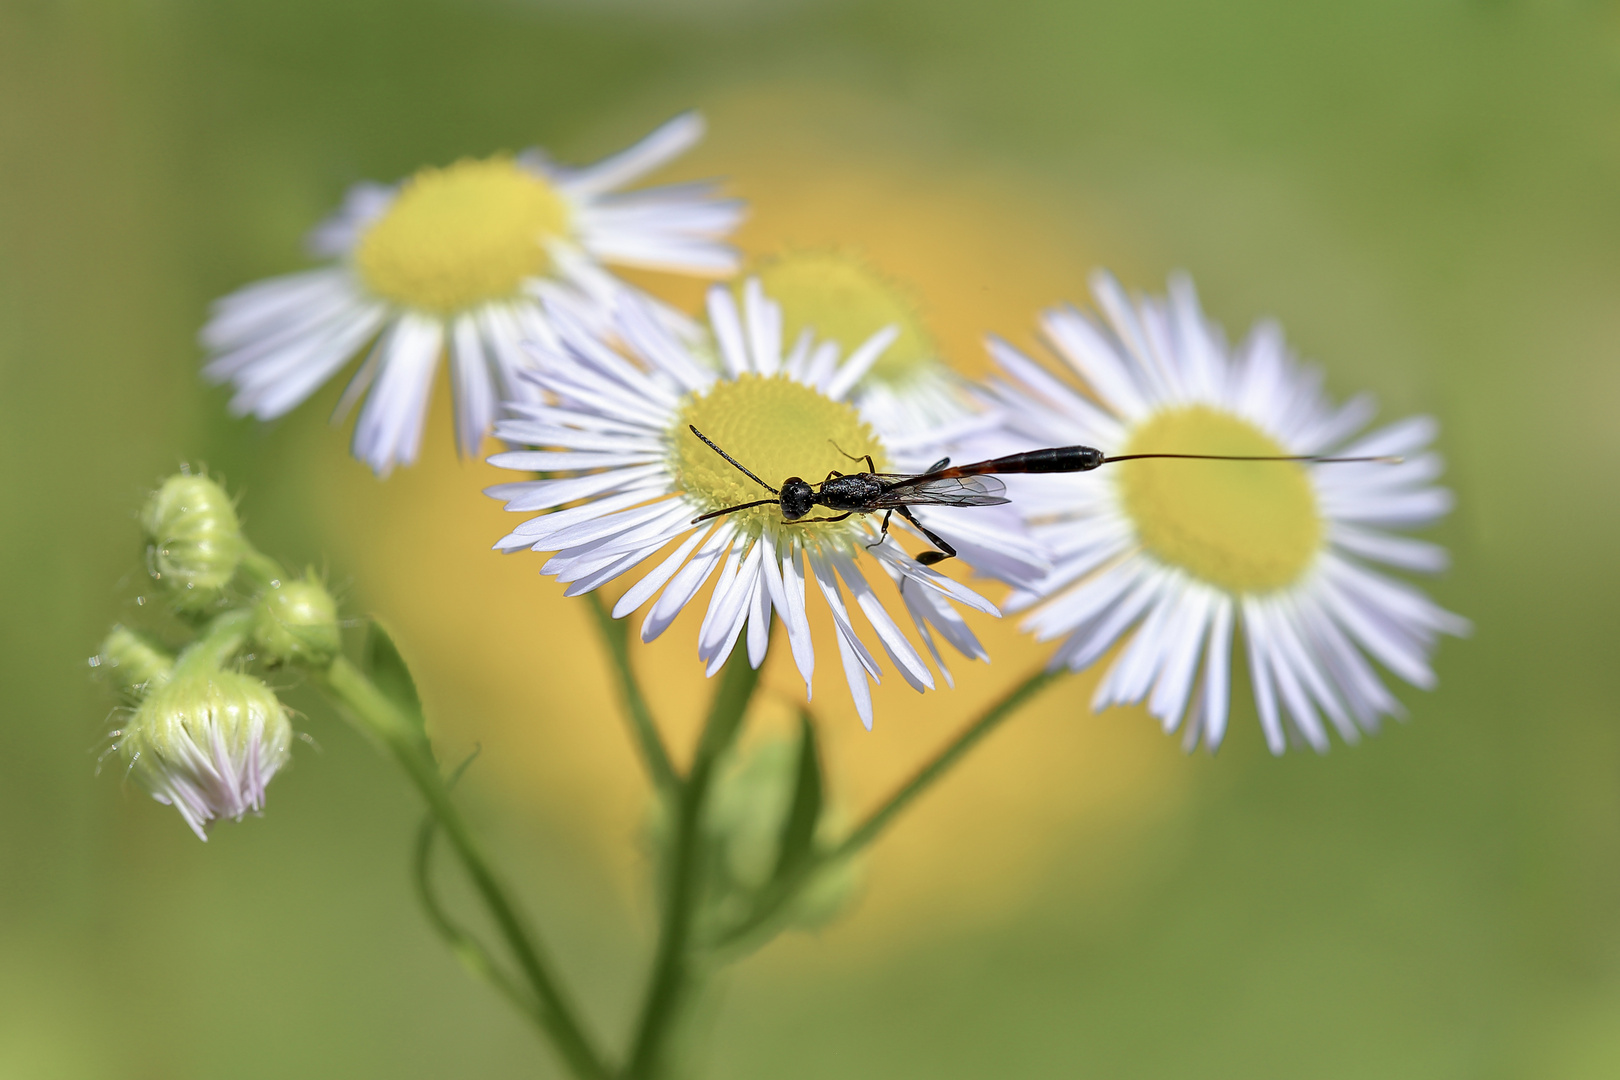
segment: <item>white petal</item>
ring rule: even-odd
[[[588,498],[634,488],[643,490],[662,484],[665,468],[660,464],[620,468],[576,477],[517,482],[490,486],[484,489],[484,495],[506,502],[504,509],[510,512],[529,512],[550,509],[578,499]]]
[[[773,601],[769,584],[776,565],[773,547],[762,560],[760,569],[756,571],[756,578],[753,590],[753,600],[748,616],[748,654],[751,667],[757,670],[763,662],[767,652],[770,636]],[[760,546],[767,546],[763,540]]]
[[[671,578],[706,534],[700,531],[694,533],[654,569],[630,587],[615,605],[612,613],[614,618],[622,618],[639,608]]]
[[[752,592],[761,588],[757,575],[744,589],[749,595],[745,597],[745,602],[737,613],[723,641],[723,647],[717,650],[706,666],[706,677],[713,677],[731,656],[736,641],[748,618],[753,606]]]
[[[443,342],[442,325],[436,320],[405,313],[394,326],[376,380],[355,428],[353,453],[380,475],[386,475],[395,464],[412,464],[416,458],[429,397]]]
[[[892,619],[885,608],[851,558],[843,552],[829,553],[829,558],[877,634],[886,652],[902,675],[915,690],[934,689],[933,677],[925,662]]]
[[[898,325],[891,324],[876,332],[858,347],[827,383],[823,392],[834,400],[842,400],[876,362],[882,353],[899,335]]]
[[[794,546],[782,554],[780,564],[782,593],[774,598],[788,630],[791,650],[797,667],[805,683],[807,700],[811,699],[814,653],[805,601],[805,580],[803,570],[803,553],[799,547]]]
[[[1263,637],[1263,631],[1253,618],[1254,598],[1245,597],[1241,603],[1245,638],[1249,653],[1251,678],[1259,718],[1268,748],[1273,755],[1280,755],[1286,751],[1286,741],[1277,707],[1276,692],[1267,661],[1269,647]]]
[[[735,303],[726,286],[716,285],[710,288],[707,295],[707,305],[711,327],[714,333],[726,369],[734,379],[753,370]]]
[[[1229,709],[1229,699],[1233,602],[1230,597],[1221,594],[1216,601],[1205,657],[1203,673],[1201,723],[1204,742],[1211,750],[1218,749],[1224,737]]]
[[[834,570],[823,554],[808,554],[811,569],[824,598],[827,602],[840,636],[847,639],[865,671],[874,679],[880,679],[880,670],[875,660],[858,637],[849,618]]]
[[[747,332],[757,372],[764,377],[776,374],[781,364],[782,315],[780,306],[766,297],[757,277],[749,277],[745,284],[745,305]]]
[[[762,550],[761,544],[743,538],[733,545],[721,568],[699,631],[698,642],[698,656],[706,662],[712,659],[728,632],[748,603],[752,581],[757,575],[757,566]]]
[[[558,180],[575,196],[600,193],[622,187],[674,159],[701,140],[706,130],[705,122],[700,113],[689,111],[674,117],[628,148],[585,168],[574,170],[557,170]]]
[[[650,610],[643,623],[641,635],[643,641],[652,641],[666,629],[712,574],[736,535],[733,526],[723,524],[717,527],[689,562],[681,569]]]
[[[456,319],[452,326],[451,365],[455,386],[456,421],[458,449],[466,456],[475,456],[495,417],[496,402],[490,361],[486,359],[474,320],[466,315]]]
[[[1205,635],[1215,603],[1215,590],[1188,584],[1176,615],[1172,638],[1149,702],[1149,713],[1158,717],[1167,733],[1175,731],[1183,717],[1192,688]]]

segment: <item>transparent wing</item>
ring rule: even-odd
[[[884,475],[878,477],[886,483],[886,490],[874,502],[874,509],[889,508],[902,505],[931,505],[986,506],[1004,504],[1011,501],[1004,496],[1005,485],[994,476],[978,475],[956,477]]]

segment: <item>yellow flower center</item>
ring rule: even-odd
[[[671,465],[678,485],[707,509],[714,510],[772,496],[689,432],[691,424],[771,487],[781,488],[784,481],[795,475],[817,485],[831,471],[850,473],[866,471],[865,461],[852,461],[844,454],[872,455],[879,472],[887,467],[882,442],[854,408],[784,376],[763,377],[747,373],[735,381],[721,381],[685,403],[670,434],[674,449]],[[736,513],[733,520],[756,536],[770,523],[782,521],[778,505],[767,505]],[[833,515],[819,507],[800,521]],[[810,525],[804,529],[826,537],[830,527]]]
[[[865,378],[899,384],[937,364],[938,351],[921,318],[916,302],[899,283],[889,279],[856,255],[829,251],[789,252],[764,260],[754,269],[768,295],[783,307],[785,341],[791,343],[807,325],[819,340],[835,340],[846,355],[890,323],[899,327],[899,336],[878,359]]]
[[[1234,593],[1264,592],[1293,584],[1311,563],[1322,544],[1324,527],[1313,488],[1304,466],[1290,462],[1242,462],[1147,460],[1116,465],[1124,506],[1144,547],[1155,556],[1213,585]],[[1122,453],[1200,453],[1246,455],[1286,455],[1288,451],[1250,422],[1200,404],[1163,411],[1137,426]]]
[[[513,296],[525,279],[548,271],[551,260],[543,241],[566,233],[571,213],[565,200],[549,183],[504,155],[484,160],[463,160],[445,168],[425,168],[406,181],[390,208],[364,232],[353,257],[361,278],[375,294],[405,306],[444,315],[482,302]]]

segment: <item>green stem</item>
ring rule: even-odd
[[[237,572],[253,583],[256,593],[260,593],[273,586],[288,580],[288,575],[278,561],[266,555],[249,545]]]
[[[978,719],[968,724],[931,760],[921,768],[826,856],[828,861],[849,857],[870,844],[895,817],[1013,712],[1059,677],[1059,673],[1039,669],[990,706]]]
[[[664,1069],[681,1002],[695,978],[690,953],[693,919],[700,899],[703,813],[716,763],[735,737],[758,682],[759,673],[748,664],[745,642],[739,640],[727,661],[688,774],[678,789],[673,844],[659,945],[631,1055],[623,1075],[630,1080],[646,1080]]]
[[[417,788],[451,844],[507,946],[533,990],[540,1008],[541,1021],[561,1056],[575,1075],[585,1080],[605,1080],[612,1074],[585,1034],[573,1008],[550,973],[546,961],[452,800],[421,730],[351,662],[340,656],[325,673],[324,684],[365,730],[387,746]]]
[[[620,692],[633,735],[639,747],[642,759],[655,786],[666,795],[676,793],[680,782],[632,666],[628,645],[628,628],[624,621],[613,618],[611,612],[595,591],[587,594],[601,636],[613,660]]]
[[[488,983],[508,1000],[516,1010],[533,1021],[549,1036],[543,1011],[527,990],[503,970],[482,943],[455,923],[439,901],[432,884],[431,857],[433,842],[438,832],[438,822],[431,814],[424,819],[418,834],[413,871],[418,897],[431,925],[470,974]]]
[[[796,871],[778,879],[760,895],[749,915],[714,940],[715,949],[734,946],[757,933],[782,911],[820,870],[843,859],[852,857],[870,844],[898,815],[980,741],[1021,706],[1060,676],[1042,669],[1032,674],[993,704],[979,717],[962,728],[957,735],[834,848],[802,862]]]
[[[181,652],[176,660],[174,669],[177,674],[189,671],[217,671],[223,668],[245,644],[249,636],[253,619],[252,609],[236,609],[218,615],[207,624],[197,638]]]

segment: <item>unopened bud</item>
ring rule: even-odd
[[[161,803],[175,806],[199,838],[206,840],[207,825],[215,818],[241,819],[246,813],[262,811],[267,783],[288,760],[293,732],[286,712],[273,691],[257,678],[233,671],[183,671],[152,691],[138,707],[127,726],[116,735],[116,747],[136,779]]]
[[[137,633],[122,626],[115,626],[104,641],[97,655],[90,659],[91,666],[107,674],[122,689],[138,697],[142,697],[169,680],[175,663],[173,657]]]
[[[781,862],[783,833],[789,817],[799,777],[799,746],[788,740],[768,740],[746,749],[736,750],[717,775],[705,813],[705,830],[714,859],[710,862],[702,921],[717,929],[732,925],[752,909],[756,897],[769,885]],[[859,888],[861,868],[849,859],[819,866],[803,884],[785,914],[784,923],[804,928],[825,925],[846,910]],[[815,832],[821,833],[836,821],[835,816],[824,812]],[[663,834],[655,822],[654,840]]]
[[[262,593],[255,610],[254,641],[264,659],[270,664],[299,664],[317,668],[327,667],[341,649],[341,638],[334,598],[311,576],[302,580],[277,583]]]
[[[180,474],[169,477],[147,501],[140,516],[149,544],[149,569],[182,610],[199,611],[213,602],[233,577],[247,548],[233,503],[221,485],[203,476]]]
[[[768,740],[736,753],[736,758],[723,769],[711,794],[706,823],[719,849],[725,874],[733,884],[750,891],[760,889],[768,880],[777,862],[780,830],[788,812],[797,772],[796,746],[785,740]]]

